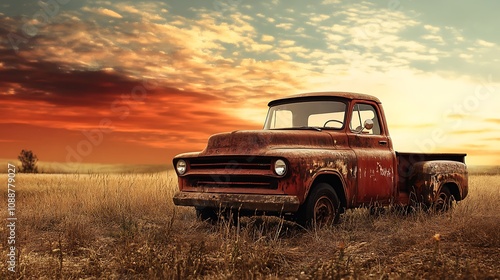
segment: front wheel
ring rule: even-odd
[[[339,212],[340,206],[340,202],[334,189],[328,183],[320,183],[315,186],[304,204],[299,211],[299,223],[305,226],[309,226],[321,228],[327,226],[338,223],[340,214]]]

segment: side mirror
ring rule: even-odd
[[[372,119],[368,119],[366,120],[365,120],[364,124],[364,128],[368,130],[370,130],[374,127],[374,123]]]

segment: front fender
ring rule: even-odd
[[[352,198],[354,185],[350,183],[355,181],[357,168],[356,161],[356,157],[352,150],[328,150],[312,149],[290,150],[281,149],[272,151],[287,159],[290,164],[290,175],[283,179],[284,186],[283,187],[284,190],[294,190],[287,193],[294,193],[299,197],[301,204],[305,201],[311,189],[317,180],[323,178],[328,178],[328,176],[334,176],[338,178],[341,185],[332,187],[340,188],[344,191],[338,195],[343,195]],[[336,182],[331,182],[325,179],[327,183],[333,184]]]

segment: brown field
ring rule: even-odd
[[[194,209],[173,207],[172,197],[176,190],[176,176],[172,173],[163,172],[154,174],[66,174],[62,175],[46,174],[31,175],[21,174],[16,175],[16,215],[17,219],[16,244],[20,254],[15,274],[8,272],[6,263],[8,231],[5,226],[0,227],[1,249],[2,257],[0,279],[184,279],[197,278],[220,279],[500,279],[500,175],[475,175],[470,177],[470,196],[449,213],[437,216],[419,212],[406,216],[391,212],[377,217],[369,215],[367,210],[358,209],[343,215],[340,225],[320,230],[306,230],[277,218],[242,218],[239,226],[231,226],[223,222],[215,226],[195,219]],[[6,198],[2,200],[1,209],[4,222],[7,215]],[[6,185],[7,174],[1,174],[2,187]],[[3,198],[7,197],[7,189],[3,187],[0,192]]]

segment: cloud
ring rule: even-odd
[[[157,2],[136,2],[134,3],[117,3],[112,6],[117,9],[124,12],[128,13],[131,15],[141,16],[141,20],[160,22],[165,21],[165,15],[169,12],[166,8],[166,4]]]
[[[447,115],[446,116],[446,117],[452,119],[456,119],[460,120],[466,118],[467,116],[466,114],[452,113]]]
[[[483,138],[482,140],[486,141],[499,142],[500,142],[500,137],[491,137],[489,138]]]
[[[423,26],[425,27],[424,28],[429,31],[433,34],[436,34],[442,29],[439,27],[427,24]]]
[[[330,18],[330,16],[323,14],[318,14],[320,15],[315,15],[310,18],[311,21],[317,23],[324,21]]]
[[[255,43],[245,50],[256,52],[265,52],[270,50],[274,47],[273,46],[268,44],[263,44]]]
[[[96,11],[100,14],[115,18],[122,18],[122,16],[116,12],[105,8],[100,8]]]
[[[292,40],[280,40],[279,43],[280,46],[283,47],[288,47],[292,46],[296,44],[296,41]]]
[[[422,36],[422,39],[431,41],[435,42],[439,44],[443,44],[445,43],[444,39],[440,36],[436,35],[428,34]]]
[[[292,29],[293,25],[292,23],[279,23],[281,24],[277,24],[276,27],[281,28],[285,30],[289,30]]]
[[[0,74],[2,78],[0,85],[1,92],[7,92],[12,91],[15,93],[0,98],[8,100],[16,99],[20,98],[26,101],[41,101],[56,105],[73,106],[98,106],[109,103],[114,97],[124,93],[129,93],[140,82],[123,75],[110,70],[87,71],[72,71],[62,68],[60,64],[48,62],[33,61],[29,59],[24,59],[20,56],[12,56],[10,51],[0,51],[0,52],[6,59],[8,67],[0,69]]]
[[[457,130],[451,131],[451,134],[460,135],[474,134],[478,134],[489,133],[490,131],[483,129],[472,129],[468,130]]]
[[[117,5],[117,8],[123,11],[134,14],[141,14],[142,12],[140,10],[133,6],[128,4],[122,3],[121,3]]]
[[[487,118],[489,119],[485,119],[485,121],[491,123],[500,125],[500,119],[496,118]]]
[[[478,40],[476,41],[477,45],[482,46],[480,47],[485,47],[489,48],[495,46],[495,44],[494,43],[483,40],[479,39],[481,40]]]
[[[120,14],[112,10],[105,8],[93,8],[86,6],[81,9],[84,11],[89,12],[101,15],[119,19],[124,18]]]
[[[273,36],[269,35],[262,35],[262,41],[267,42],[272,42],[276,39]]]

